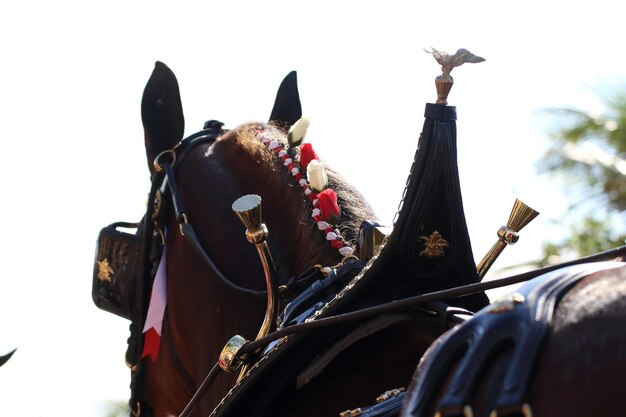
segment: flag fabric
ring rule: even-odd
[[[166,248],[164,247],[154,281],[151,294],[146,321],[143,329],[144,337],[144,344],[141,358],[148,356],[155,362],[159,352],[162,325],[167,301],[167,271]]]

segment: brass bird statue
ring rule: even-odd
[[[472,63],[477,63],[485,61],[485,59],[472,53],[466,49],[462,48],[457,50],[454,54],[451,55],[443,51],[435,50],[437,49],[431,47],[431,51],[425,50],[426,52],[431,54],[441,66],[442,70],[442,74],[437,78],[443,81],[453,81],[453,79],[450,75],[451,70],[467,62]]]

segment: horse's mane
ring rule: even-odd
[[[311,226],[299,228],[302,235],[296,237],[297,241],[308,241],[317,246],[312,250],[326,250],[329,246],[311,218],[311,204],[297,184],[280,161],[255,136],[261,128],[275,139],[285,144],[287,143],[286,130],[283,126],[272,123],[263,125],[251,122],[236,128],[234,132],[241,147],[251,154],[256,161],[265,163],[272,168],[273,175],[265,175],[257,180],[265,182],[264,186],[270,189],[282,190],[287,182],[288,187],[297,189],[297,193],[276,193],[275,198],[280,199],[277,203],[281,205],[285,211],[299,217],[297,221],[301,224]],[[335,226],[345,239],[354,245],[358,237],[358,232],[363,220],[375,220],[375,214],[362,195],[335,170],[325,164],[330,187],[336,192],[341,210],[341,217]]]

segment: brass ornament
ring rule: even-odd
[[[236,215],[244,224],[246,228],[246,238],[250,243],[257,244],[264,242],[268,235],[267,227],[262,222],[261,196],[250,194],[239,198],[232,204],[232,208]]]
[[[161,213],[162,205],[162,194],[160,190],[157,190],[155,194],[153,206],[153,210],[151,216],[151,220],[156,221],[157,221]]]
[[[512,209],[506,226],[501,226],[497,231],[498,240],[479,263],[477,266],[478,278],[482,279],[506,246],[514,244],[518,241],[519,237],[518,232],[539,215],[539,213],[518,199],[516,199]]]
[[[397,388],[395,389],[389,390],[385,392],[376,398],[376,403],[381,403],[390,399],[391,398],[396,397],[407,389],[403,388]]]
[[[515,292],[502,297],[485,308],[485,313],[490,314],[496,314],[510,311],[514,309],[516,305],[521,304],[525,302],[525,297],[521,294]]]
[[[237,356],[241,348],[249,342],[246,339],[238,335],[234,335],[227,343],[222,350],[219,356],[219,366],[224,370],[230,373],[237,372],[243,364],[243,359]]]
[[[102,281],[104,281],[111,282],[114,272],[114,271],[110,265],[108,259],[106,258],[101,261],[97,261],[98,270],[97,277]]]
[[[435,258],[444,257],[445,255],[444,249],[449,247],[449,243],[444,239],[438,231],[433,231],[429,237],[422,236],[417,239],[424,241],[425,248],[418,255],[428,258]]]
[[[357,408],[352,410],[347,410],[339,413],[339,417],[356,417],[360,416],[363,412],[361,408]]]
[[[269,234],[267,227],[262,221],[262,217],[261,196],[250,194],[238,198],[232,205],[232,209],[245,226],[246,230],[245,234],[249,242],[255,245],[264,270],[267,290],[267,306],[264,320],[258,333],[255,340],[260,339],[276,329],[278,317],[278,292],[276,270],[269,247],[266,241]],[[247,363],[241,370],[238,380],[241,380],[249,368]]]
[[[451,55],[443,51],[441,51],[431,48],[431,50],[424,50],[428,53],[432,54],[436,61],[441,65],[442,73],[441,75],[437,76],[435,81],[438,98],[436,104],[447,105],[447,98],[454,82],[453,78],[450,74],[453,68],[457,67],[465,63],[477,63],[485,61],[485,59],[479,56],[473,54],[466,49],[461,48]]]

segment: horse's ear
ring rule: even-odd
[[[291,71],[284,79],[279,87],[273,109],[269,121],[283,122],[291,125],[302,117],[302,112],[297,83],[297,76],[296,71]]]
[[[153,162],[156,156],[162,152],[171,149],[182,139],[184,132],[184,119],[178,83],[174,73],[164,64],[157,61],[154,69],[144,91],[141,106],[141,112],[145,135],[145,144],[150,172],[153,173]]]

